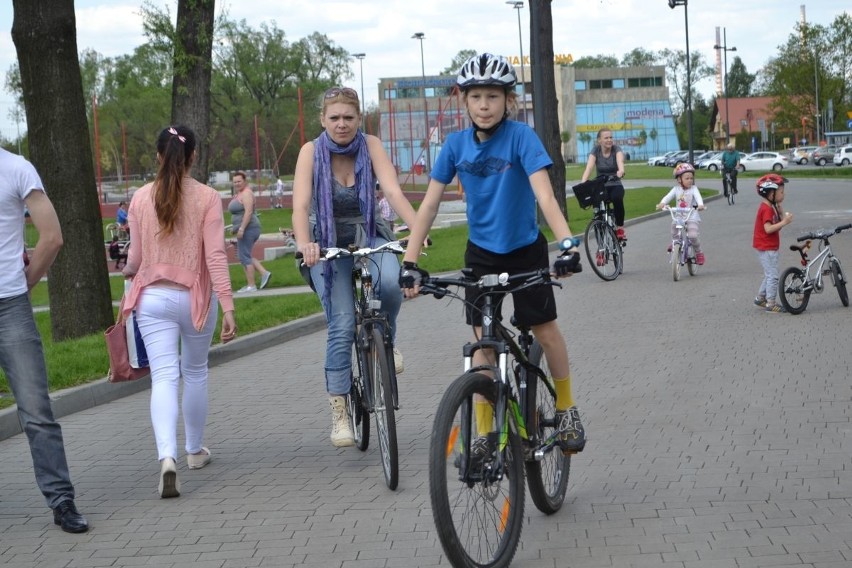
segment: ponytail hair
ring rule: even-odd
[[[196,145],[195,133],[189,127],[179,125],[165,128],[160,134],[157,140],[157,151],[160,161],[154,184],[154,206],[163,236],[169,236],[174,230],[180,209],[182,196],[182,180],[191,167]]]

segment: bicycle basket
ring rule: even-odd
[[[602,201],[608,201],[605,183],[602,179],[594,179],[572,186],[574,194],[581,208],[585,209],[591,206],[599,204]]]

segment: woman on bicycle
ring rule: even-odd
[[[677,183],[655,207],[659,210],[674,200],[677,207],[697,207],[697,211],[702,211],[705,207],[699,190],[694,183],[695,169],[690,163],[680,163],[675,168],[673,174]],[[705,256],[702,250],[699,238],[699,226],[701,219],[697,212],[692,215],[687,223],[687,235],[696,253],[696,261],[698,265],[704,265]],[[671,228],[672,239],[678,238],[679,232],[674,219]],[[671,244],[667,250],[671,253]]]
[[[612,131],[608,129],[599,129],[597,136],[596,144],[589,156],[581,181],[586,182],[590,177],[592,170],[596,169],[596,176],[610,175],[620,179],[606,182],[607,195],[613,206],[613,211],[617,227],[616,232],[617,238],[622,241],[627,241],[624,226],[625,216],[624,201],[624,188],[619,180],[624,176],[625,171],[623,150],[614,143]]]
[[[473,57],[463,64],[457,79],[472,127],[449,135],[430,172],[431,178],[412,230],[400,277],[406,296],[413,297],[418,293],[417,285],[425,272],[416,266],[423,241],[436,216],[442,193],[454,177],[458,176],[467,197],[469,233],[464,263],[478,276],[502,272],[517,273],[549,267],[548,245],[536,222],[536,199],[562,250],[572,249],[576,243],[555,199],[547,170],[553,164],[535,132],[525,124],[507,119],[516,108],[516,71],[504,57],[484,53]],[[568,354],[564,339],[556,321],[555,297],[550,286],[513,294],[516,317],[520,326],[529,326],[542,347],[555,380],[563,451],[580,452],[585,444],[584,429],[572,397]],[[560,277],[579,271],[579,254],[573,251],[558,259],[554,267]],[[466,318],[479,335],[481,315],[474,309],[466,309]],[[477,351],[475,364],[485,364],[484,356]],[[479,293],[468,288],[468,300],[473,301]],[[486,412],[484,405],[477,405],[478,412]]]
[[[320,120],[324,130],[320,136],[304,145],[299,154],[294,175],[292,220],[297,249],[309,269],[311,284],[320,297],[329,324],[325,366],[326,387],[332,412],[331,442],[336,446],[351,446],[355,442],[346,407],[346,397],[350,391],[352,351],[355,325],[355,310],[352,293],[352,259],[344,259],[331,263],[320,263],[320,248],[356,246],[374,247],[394,239],[393,232],[383,220],[378,207],[375,188],[377,179],[394,210],[411,226],[416,214],[400,188],[395,170],[378,137],[363,134],[360,128],[362,118],[358,96],[354,89],[334,87],[323,93]],[[375,283],[391,326],[391,335],[395,336],[396,320],[403,297],[396,282],[400,264],[394,254],[379,254],[373,259],[379,266],[380,282]],[[402,355],[393,348],[397,375],[403,371]]]

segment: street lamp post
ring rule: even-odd
[[[736,47],[727,48],[726,39],[726,28],[723,28],[723,45],[714,45],[714,49],[718,50],[720,49],[724,50],[724,65],[723,80],[726,103],[725,116],[725,123],[726,143],[730,143],[729,101],[728,79],[727,74],[727,51],[737,51]]]
[[[523,1],[517,0],[510,0],[505,3],[517,10],[519,37],[520,60],[521,74],[522,100],[522,108],[525,123],[528,123],[526,109],[525,75],[524,68],[523,43],[522,38],[521,16],[520,13],[524,5]]]
[[[364,85],[363,64],[363,60],[367,55],[364,53],[355,53],[351,56],[358,59],[360,64],[361,93],[362,115],[366,114],[365,100],[364,95]]]
[[[668,0],[668,4],[671,9],[682,5],[684,8],[685,24],[687,80],[686,79],[687,96],[686,100],[687,110],[688,148],[688,158],[690,163],[693,163],[694,153],[694,146],[692,120],[691,91],[691,67],[689,45],[688,18],[688,7],[687,0]]]
[[[412,39],[416,39],[420,41],[421,61],[422,89],[424,108],[424,122],[426,138],[426,143],[425,147],[426,153],[426,160],[427,172],[431,170],[430,142],[429,135],[428,104],[425,89],[425,64],[423,46],[423,41],[426,35],[422,32],[413,33]]]

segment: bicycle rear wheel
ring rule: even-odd
[[[621,273],[623,268],[623,253],[614,229],[602,219],[593,219],[587,226],[584,238],[586,251],[589,263],[596,274],[605,281],[615,280]]]
[[[373,413],[375,417],[378,442],[381,455],[382,468],[387,486],[392,490],[396,489],[398,482],[398,452],[395,420],[388,352],[381,329],[373,328],[371,333],[367,355],[371,384]]]
[[[478,426],[474,398],[478,394],[493,405],[497,392],[496,383],[488,376],[478,373],[466,373],[451,383],[438,406],[433,427],[429,459],[430,498],[435,525],[444,551],[453,566],[503,568],[508,567],[518,547],[523,521],[524,499],[524,483],[523,460],[519,438],[513,424],[508,426],[501,435],[496,430],[495,420],[482,417]],[[498,471],[497,452],[502,454],[503,471]]]
[[[836,258],[832,258],[830,262],[830,268],[835,287],[836,287],[842,304],[845,308],[849,306],[849,299],[846,287],[846,282],[840,263]]]
[[[796,315],[803,313],[805,310],[809,301],[811,290],[805,288],[806,276],[805,271],[797,267],[790,267],[783,272],[779,280],[779,296],[781,303],[789,313]]]
[[[530,350],[529,361],[540,368],[548,379],[548,383],[531,373],[527,373],[527,406],[530,418],[527,427],[527,435],[537,443],[529,449],[533,451],[538,447],[550,443],[556,435],[559,425],[556,419],[556,395],[550,378],[550,374],[543,355],[543,347],[535,340]],[[536,507],[545,514],[553,514],[561,508],[567,491],[571,462],[570,456],[564,455],[559,446],[555,444],[544,456],[541,460],[529,459],[525,461],[528,488],[532,499]]]
[[[682,257],[682,244],[676,242],[673,246],[671,261],[672,263],[672,275],[675,282],[679,281],[680,277],[682,264],[681,265]]]
[[[352,359],[352,381],[348,403],[349,417],[357,448],[362,451],[366,451],[369,445],[370,429],[369,415],[366,406],[366,396],[364,385],[370,380],[364,352],[360,349],[361,341],[356,335],[356,340],[353,344]]]

